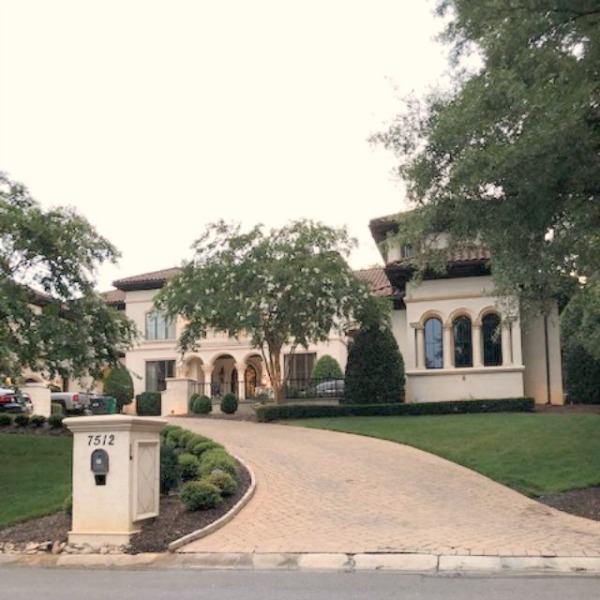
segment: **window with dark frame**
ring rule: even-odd
[[[174,377],[175,373],[175,360],[163,360],[159,361],[146,361],[146,380],[145,385],[146,391],[156,391],[160,392],[166,390],[166,379]]]
[[[171,340],[176,338],[175,321],[160,313],[154,312],[146,313],[145,324],[145,338],[150,341],[155,340]]]
[[[443,330],[442,321],[436,317],[431,317],[425,321],[424,327],[425,349],[425,367],[428,369],[439,369],[443,368]]]
[[[497,314],[491,313],[484,316],[482,320],[482,332],[483,354],[483,360],[484,366],[498,366],[502,365],[503,359],[502,355],[501,330],[501,322],[500,318]]]
[[[289,375],[288,382],[293,386],[305,385],[310,381],[313,369],[316,359],[316,353],[295,353],[291,355],[287,353],[284,358],[284,366]]]
[[[454,366],[458,368],[463,367],[473,367],[472,344],[472,329],[471,320],[466,316],[458,316],[453,322],[454,352]]]

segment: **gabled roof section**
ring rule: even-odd
[[[152,272],[121,279],[114,281],[113,284],[118,290],[125,291],[131,291],[157,289],[161,288],[167,280],[179,273],[180,269],[175,267]]]
[[[369,269],[362,269],[354,272],[357,277],[369,284],[374,295],[381,297],[388,297],[394,295],[394,290],[383,268],[371,268]]]

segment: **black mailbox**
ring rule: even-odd
[[[109,471],[109,455],[104,449],[97,449],[92,452],[91,459],[91,469],[95,478],[96,485],[106,485],[106,476]]]

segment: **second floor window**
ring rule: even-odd
[[[146,340],[168,340],[175,339],[175,321],[159,313],[154,312],[146,314],[145,327],[145,336]]]

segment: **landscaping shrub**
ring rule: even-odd
[[[136,411],[139,416],[160,416],[161,412],[161,392],[150,392],[146,391],[136,396]]]
[[[235,459],[224,450],[222,449],[211,449],[202,454],[200,461],[199,476],[205,476],[211,473],[215,470],[225,471],[235,478],[237,475],[237,465]]]
[[[228,393],[223,396],[220,403],[220,408],[223,413],[228,414],[233,414],[237,411],[238,407],[238,400],[236,396],[232,393]]]
[[[30,417],[27,415],[21,414],[15,415],[14,422],[18,427],[26,427],[29,425],[30,421]]]
[[[204,510],[214,508],[222,502],[222,497],[219,488],[212,484],[201,480],[199,481],[191,481],[183,485],[180,492],[180,500],[185,510],[189,511]]]
[[[185,449],[188,453],[192,453],[193,449],[196,445],[210,441],[209,439],[201,435],[197,434],[194,434],[187,439]]]
[[[387,325],[376,323],[360,329],[351,345],[346,366],[344,395],[342,400],[343,404],[374,404],[399,403],[404,401],[404,387],[405,383],[404,368],[404,363],[392,331]]]
[[[47,418],[47,422],[51,429],[59,429],[64,426],[63,425],[63,420],[64,416],[61,414],[52,414]]]
[[[237,489],[237,482],[229,473],[222,471],[216,470],[201,479],[214,485],[220,490],[222,496],[225,497],[233,495]]]
[[[206,441],[197,443],[192,449],[191,453],[200,458],[204,452],[208,450],[217,449],[224,449],[223,446],[211,440]]]
[[[51,415],[64,415],[65,410],[62,404],[56,402],[52,402],[51,405]]]
[[[160,494],[167,494],[178,485],[180,476],[178,458],[173,447],[172,449],[169,445],[170,440],[164,440],[160,447]]]
[[[192,405],[192,412],[195,414],[208,414],[212,412],[212,403],[211,399],[207,396],[203,395],[196,395]]]
[[[42,415],[32,415],[30,418],[30,423],[33,427],[38,428],[42,427],[45,423],[46,422],[46,418]]]
[[[179,444],[179,440],[181,436],[186,430],[178,426],[167,425],[163,431],[167,429],[165,436],[168,439],[173,441],[177,445]]]
[[[160,433],[161,439],[165,439],[169,436],[171,432],[180,430],[181,432],[182,428],[171,424],[167,424],[161,429]]]
[[[200,464],[198,457],[188,453],[182,453],[177,458],[179,469],[179,475],[183,481],[194,479],[198,476]]]
[[[310,377],[314,380],[321,381],[332,379],[344,379],[344,374],[337,360],[330,355],[327,354],[320,357],[315,363]]]
[[[108,374],[104,382],[104,386],[103,393],[108,396],[114,397],[117,401],[117,412],[121,413],[123,406],[130,404],[134,395],[133,381],[129,370],[124,367],[114,367]]]
[[[600,404],[600,361],[591,356],[581,345],[573,344],[565,344],[563,351],[563,367],[565,378],[565,386],[568,396],[568,401],[572,403],[595,404]]]
[[[13,420],[10,414],[0,413],[0,426],[7,426],[12,425]]]
[[[533,412],[535,407],[533,398],[511,398],[504,399],[453,401],[411,404],[353,405],[272,405],[257,407],[256,412],[258,422],[268,422],[276,420],[326,417],[367,416],[397,416],[402,415],[411,416],[424,415],[501,412]]]

